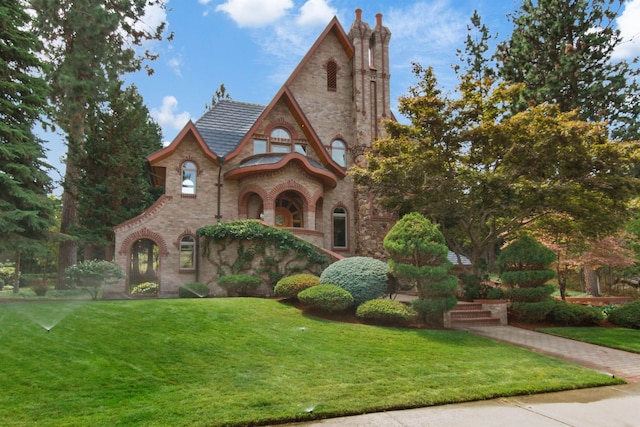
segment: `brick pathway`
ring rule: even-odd
[[[505,342],[556,357],[622,378],[629,383],[640,383],[640,354],[632,353],[577,341],[511,326],[492,327],[469,327],[464,330],[493,339]]]

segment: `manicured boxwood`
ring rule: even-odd
[[[548,301],[532,302],[519,302],[513,303],[511,310],[513,314],[519,321],[527,323],[534,323],[544,321],[554,308],[555,304],[555,300],[546,300]]]
[[[385,325],[393,325],[402,326],[406,325],[417,318],[417,313],[410,306],[395,300],[385,298],[370,300],[358,306],[356,312],[356,316],[365,323]]]
[[[640,329],[640,300],[636,300],[625,304],[613,310],[609,313],[608,320],[612,323],[618,326],[635,329]]]
[[[258,277],[242,274],[234,274],[223,276],[217,279],[217,284],[221,287],[227,290],[230,295],[248,296],[251,291],[257,289],[262,284],[262,280]]]
[[[337,312],[345,310],[354,305],[354,300],[351,294],[347,291],[335,285],[327,284],[323,284],[311,287],[299,293],[297,297],[300,302],[314,309],[331,312]]]
[[[178,290],[178,294],[180,298],[200,298],[208,296],[210,292],[210,288],[206,284],[199,282],[191,282],[180,286]]]
[[[600,324],[604,320],[604,316],[601,310],[595,307],[569,303],[562,301],[556,301],[555,305],[549,314],[549,317],[554,321],[569,326],[595,326]]]
[[[555,289],[553,285],[549,284],[531,288],[519,288],[509,289],[507,292],[507,296],[514,302],[539,302],[549,300],[551,295]]]
[[[387,264],[379,260],[368,257],[350,257],[338,261],[328,266],[322,273],[320,277],[320,284],[330,284],[338,286],[349,292],[353,297],[355,304],[359,305],[366,301],[382,297],[387,293],[389,268]]]
[[[297,274],[280,279],[277,283],[274,289],[274,293],[276,297],[295,299],[300,292],[311,287],[319,284],[320,279],[317,275],[301,273],[302,274]]]

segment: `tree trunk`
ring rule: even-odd
[[[15,256],[15,265],[13,291],[14,295],[19,293],[19,289],[20,283],[19,284],[20,273],[21,265],[20,267],[21,259],[21,255],[19,251],[16,251]]]
[[[597,271],[587,266],[584,266],[584,270],[585,288],[586,293],[595,297],[600,296],[599,283],[598,274],[597,276]]]

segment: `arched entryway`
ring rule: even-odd
[[[276,198],[275,205],[275,223],[276,227],[289,227],[304,228],[304,218],[302,206],[302,202],[297,194],[291,192],[287,192]]]
[[[128,292],[132,295],[147,295],[152,296],[157,295],[159,288],[159,279],[158,274],[160,267],[159,247],[153,240],[144,238],[135,241],[131,248],[131,253],[129,263],[129,281]]]

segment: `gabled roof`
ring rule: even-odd
[[[208,148],[219,156],[225,156],[236,148],[246,135],[265,109],[265,106],[228,100],[222,100],[217,103],[195,122],[195,126]]]

